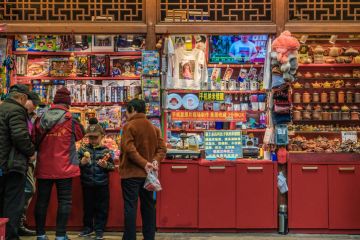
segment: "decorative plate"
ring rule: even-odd
[[[185,109],[190,110],[194,110],[198,108],[199,104],[199,99],[196,95],[192,94],[186,94],[183,98],[183,105]]]
[[[183,102],[183,101],[180,95],[178,94],[172,93],[167,96],[167,104],[169,109],[173,110],[177,110],[182,106]]]

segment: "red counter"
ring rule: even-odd
[[[109,216],[107,224],[107,230],[122,230],[124,226],[124,218],[123,201],[119,173],[116,171],[110,173],[110,201]],[[83,206],[82,199],[82,191],[81,187],[80,178],[75,178],[73,184],[73,199],[72,210],[68,225],[69,229],[78,230],[82,228]],[[54,185],[48,210],[46,225],[48,228],[53,229],[56,225],[56,211],[57,207],[56,194],[56,189],[55,185]],[[28,211],[28,223],[30,227],[35,227],[34,212],[34,204],[36,200],[36,195],[32,201],[32,202]],[[140,209],[138,209],[138,213],[137,224],[139,228],[141,226]]]
[[[191,231],[195,232],[200,231],[205,232],[214,231],[231,232],[248,230],[255,231],[267,229],[273,230],[277,228],[277,188],[276,184],[277,170],[277,165],[269,161],[246,160],[234,161],[208,161],[202,160],[198,162],[189,160],[169,161],[162,162],[160,174],[160,179],[163,185],[163,191],[158,194],[157,219],[157,225],[160,231]]]
[[[360,209],[359,205],[360,199],[360,154],[334,153],[329,154],[321,153],[289,153],[288,173],[289,193],[289,227],[291,232],[324,233],[360,233]]]

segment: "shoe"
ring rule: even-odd
[[[55,240],[69,240],[71,239],[67,236],[69,235],[64,235],[66,236],[63,236],[59,237],[61,236],[57,236],[56,235]]]
[[[18,230],[19,237],[20,236],[36,236],[36,232],[32,230],[28,229],[24,226],[21,226]]]
[[[104,239],[103,234],[102,232],[98,232],[97,234],[96,232],[96,235],[94,239],[97,240],[103,240]]]
[[[40,235],[39,237],[38,235],[36,239],[39,240],[49,240],[47,235]]]
[[[78,236],[80,237],[84,237],[92,235],[94,231],[91,229],[87,228],[83,230]]]

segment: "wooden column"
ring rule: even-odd
[[[157,0],[146,0],[145,10],[146,14],[147,33],[146,40],[146,49],[150,50],[154,50],[156,46],[156,38],[155,27],[157,19]]]
[[[274,0],[275,4],[274,8],[275,10],[275,22],[277,30],[277,35],[278,35],[285,30],[285,25],[287,21],[288,17],[288,0]]]

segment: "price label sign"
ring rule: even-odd
[[[205,154],[207,160],[216,160],[217,158],[221,158],[229,160],[235,160],[243,157],[242,146],[242,131],[232,131],[226,130],[224,131],[206,131],[204,140],[205,144]]]
[[[357,142],[358,141],[357,132],[355,131],[342,131],[342,142],[348,141],[349,140],[353,142]]]

